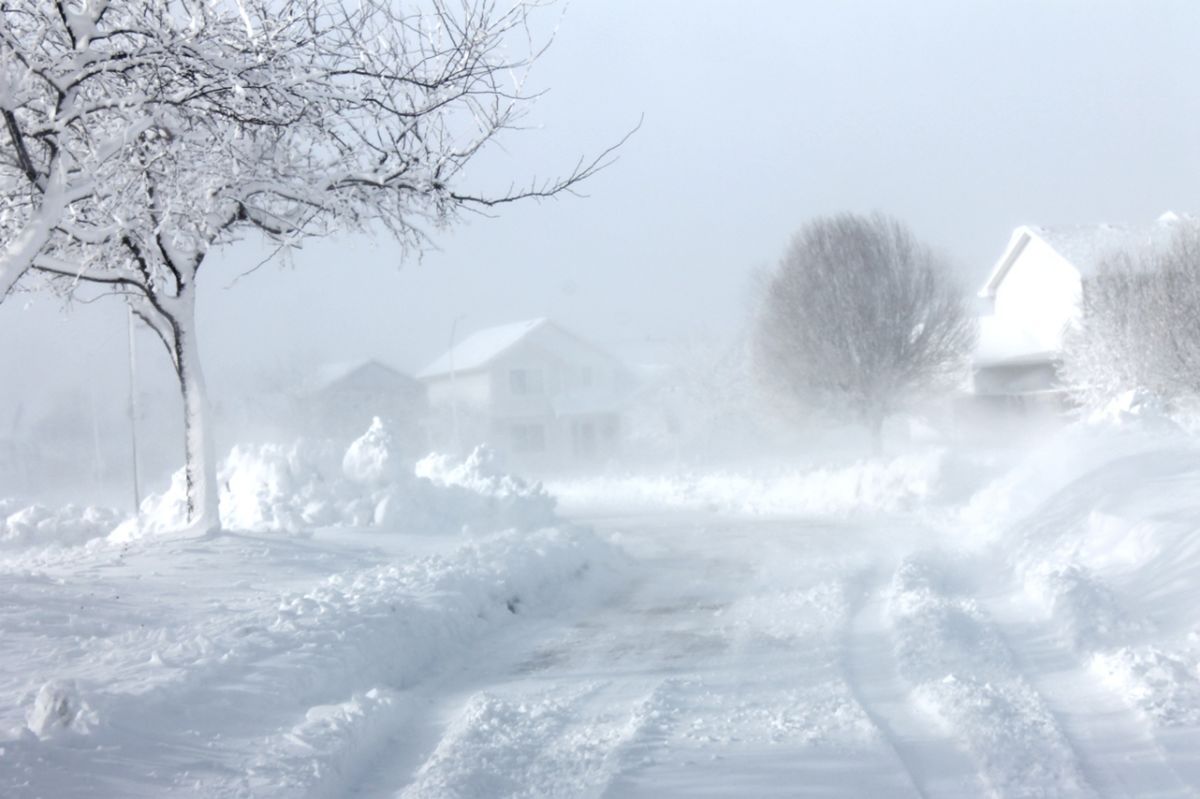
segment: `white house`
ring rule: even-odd
[[[1014,231],[1005,252],[994,267],[979,294],[984,306],[980,319],[979,342],[974,358],[973,391],[977,397],[1027,408],[1033,406],[1060,408],[1065,399],[1057,376],[1065,331],[1079,318],[1083,280],[1096,273],[1105,259],[1116,253],[1165,244],[1174,235],[1178,224],[1191,218],[1168,212],[1151,224],[1139,226],[1097,225],[1058,227],[1020,226]]]
[[[537,319],[480,330],[460,341],[416,375],[426,385],[430,406],[441,411],[434,435],[450,446],[467,445],[474,441],[485,441],[527,466],[549,466],[598,460],[618,452],[622,436],[622,411],[633,386],[632,374],[619,360],[547,319]]]

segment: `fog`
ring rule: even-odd
[[[1192,797],[1200,792],[1200,4],[1194,0],[134,0],[0,4],[0,653],[0,797],[694,797]],[[491,207],[415,233],[410,226],[466,208]],[[518,121],[503,112],[511,98],[537,97]]]
[[[794,231],[808,218],[833,212],[882,210],[903,220],[953,261],[968,291],[981,281],[1017,224],[1151,220],[1167,209],[1192,210],[1200,180],[1199,6],[1191,2],[759,2],[746,4],[670,1],[578,0],[542,19],[555,41],[531,74],[536,88],[546,90],[523,124],[478,162],[470,183],[491,188],[568,171],[579,156],[597,153],[640,123],[615,162],[581,189],[586,196],[520,204],[431,233],[435,250],[407,258],[385,237],[310,242],[287,264],[259,263],[271,253],[252,239],[227,248],[204,267],[199,303],[202,357],[215,400],[236,398],[334,363],[373,357],[413,373],[447,348],[452,334],[543,315],[633,364],[670,362],[701,331],[714,342],[732,342],[748,325],[754,274],[774,265]],[[126,395],[125,309],[115,300],[65,308],[53,298],[20,293],[0,305],[0,434],[22,439],[57,406],[87,404],[97,425],[117,429]],[[142,391],[171,386],[162,347],[144,332],[138,334]]]

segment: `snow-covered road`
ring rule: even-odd
[[[1200,640],[1193,610],[1200,605],[1200,454],[1188,449],[1114,450],[1100,462],[1074,442],[1062,459],[1044,457],[976,491],[966,503],[844,514],[756,516],[683,507],[576,515],[555,528],[485,534],[418,535],[341,527],[308,534],[229,533],[200,541],[160,536],[14,551],[0,560],[0,797],[386,797],[390,798],[768,796],[861,797],[1192,797],[1200,795]]]
[[[508,630],[455,672],[427,685],[410,728],[384,747],[353,787],[357,796],[384,797],[597,796],[623,797],[708,796],[1024,796],[1195,797],[1200,783],[1193,756],[1179,747],[1178,735],[1197,743],[1196,730],[1173,730],[1174,744],[1100,683],[1082,658],[1047,623],[1035,624],[993,557],[941,553],[934,534],[905,522],[739,521],[676,515],[589,520],[636,557],[630,586],[599,607]]]

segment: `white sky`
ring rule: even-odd
[[[401,268],[393,244],[360,240],[321,243],[306,249],[292,270],[269,265],[225,291],[228,281],[261,257],[256,246],[242,245],[211,257],[201,274],[201,344],[211,382],[218,393],[252,385],[261,374],[372,355],[414,371],[448,345],[452,321],[460,315],[459,330],[544,315],[619,351],[703,332],[732,332],[747,316],[748,275],[775,262],[795,228],[814,215],[845,210],[881,210],[896,215],[952,258],[972,283],[982,278],[1018,223],[1145,221],[1168,209],[1200,211],[1200,4],[1190,0],[1039,2],[1006,0],[843,1],[573,0],[563,15],[555,43],[534,74],[535,83],[550,90],[526,120],[534,129],[512,135],[477,168],[479,184],[504,188],[509,177],[554,174],[618,138],[644,114],[644,124],[613,167],[586,186],[588,196],[522,206],[438,235],[441,249]],[[0,435],[16,404],[44,403],[48,389],[93,384],[105,396],[123,386],[123,307],[103,302],[63,315],[54,302],[15,298],[0,307]],[[166,359],[148,340],[145,361]]]

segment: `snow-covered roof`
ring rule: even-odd
[[[317,368],[307,383],[307,390],[312,393],[322,391],[346,379],[362,370],[377,370],[389,373],[397,378],[412,380],[405,373],[377,359],[368,358],[363,359],[325,364]]]
[[[416,374],[417,379],[424,379],[482,368],[522,340],[530,333],[549,323],[544,317],[482,329],[471,334]]]
[[[1178,230],[1179,223],[1198,224],[1200,219],[1192,215],[1167,212],[1152,223],[1141,225],[1098,224],[1063,226],[1041,226],[1025,225],[1016,229],[1005,252],[993,269],[980,292],[980,297],[992,297],[1013,264],[1033,237],[1038,238],[1064,258],[1083,276],[1095,274],[1106,259],[1118,253],[1135,251],[1141,248],[1162,246],[1168,243]]]

